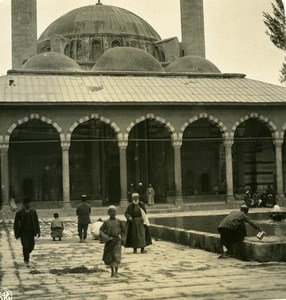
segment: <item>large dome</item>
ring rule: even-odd
[[[81,71],[80,67],[75,61],[68,57],[62,54],[53,52],[47,52],[45,53],[41,53],[30,58],[22,67],[22,69],[29,70],[55,71],[69,71],[67,72]]]
[[[178,58],[173,61],[166,69],[166,72],[183,72],[202,73],[221,73],[219,69],[210,61],[202,57],[196,56],[187,56],[179,58]]]
[[[94,67],[94,71],[131,71],[154,72],[164,72],[160,62],[151,55],[144,51],[140,49],[128,47],[115,47],[117,48],[112,48],[106,51],[99,59]]]
[[[124,36],[124,35],[140,37],[149,39],[156,41],[161,39],[158,33],[144,20],[131,12],[121,8],[108,5],[90,5],[73,10],[54,21],[41,35],[38,42],[41,43],[47,41],[54,35],[67,36],[71,37],[77,35],[110,34]]]

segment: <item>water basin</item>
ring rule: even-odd
[[[150,219],[151,224],[150,229],[153,237],[187,245],[204,250],[220,253],[221,249],[220,237],[217,231],[217,228],[221,221],[226,215],[224,214],[217,214],[215,215],[199,215],[158,217]],[[250,226],[246,224],[247,232],[247,237],[236,254],[236,258],[254,260],[262,262],[275,261],[286,261],[286,221],[279,222],[275,222],[270,219],[269,211],[264,213],[253,213],[249,214],[250,218],[262,228],[266,232],[267,236],[261,241],[256,238],[257,231]]]

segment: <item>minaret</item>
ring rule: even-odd
[[[11,5],[12,27],[12,69],[20,69],[23,63],[31,57],[37,54],[37,0],[12,0]]]
[[[180,0],[181,12],[181,17],[182,39],[182,50],[183,56],[192,55],[199,56],[205,58],[205,46],[204,23],[204,19],[203,0]]]

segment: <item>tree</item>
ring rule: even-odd
[[[265,33],[270,36],[270,39],[275,46],[280,49],[285,50],[286,50],[286,39],[285,26],[286,22],[284,5],[282,0],[276,0],[276,6],[272,3],[273,12],[274,16],[272,16],[268,13],[262,13],[265,18],[264,22],[268,29]]]
[[[278,48],[282,50],[286,50],[286,35],[285,24],[286,26],[285,10],[283,2],[283,0],[274,0],[276,1],[276,5],[275,6],[272,2],[273,16],[268,13],[263,12],[263,15],[265,19],[263,23],[267,26],[268,30],[266,30],[266,34],[269,35],[270,39],[274,45]],[[285,60],[280,71],[281,72],[280,81],[281,82],[282,82],[286,81],[286,60]]]

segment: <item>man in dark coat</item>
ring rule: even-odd
[[[21,238],[21,242],[23,250],[24,262],[28,268],[29,267],[30,253],[34,250],[35,244],[35,236],[40,237],[40,229],[39,222],[36,210],[30,207],[30,201],[25,198],[22,209],[16,213],[14,223],[14,233],[16,239]]]
[[[145,206],[143,202],[139,201],[139,194],[135,192],[132,196],[133,202],[129,204],[126,210],[125,215],[127,222],[127,231],[125,247],[133,247],[133,253],[137,253],[137,248],[141,248],[141,253],[146,253],[145,247],[152,244],[151,236],[149,230],[148,226],[149,224],[148,219],[146,215],[146,210]]]
[[[77,206],[76,213],[78,217],[78,233],[80,240],[80,242],[84,242],[86,240],[87,236],[87,234],[88,226],[91,222],[90,218],[91,210],[90,206],[86,203],[87,199],[87,197],[86,195],[82,195],[81,197],[82,203],[81,203]]]

